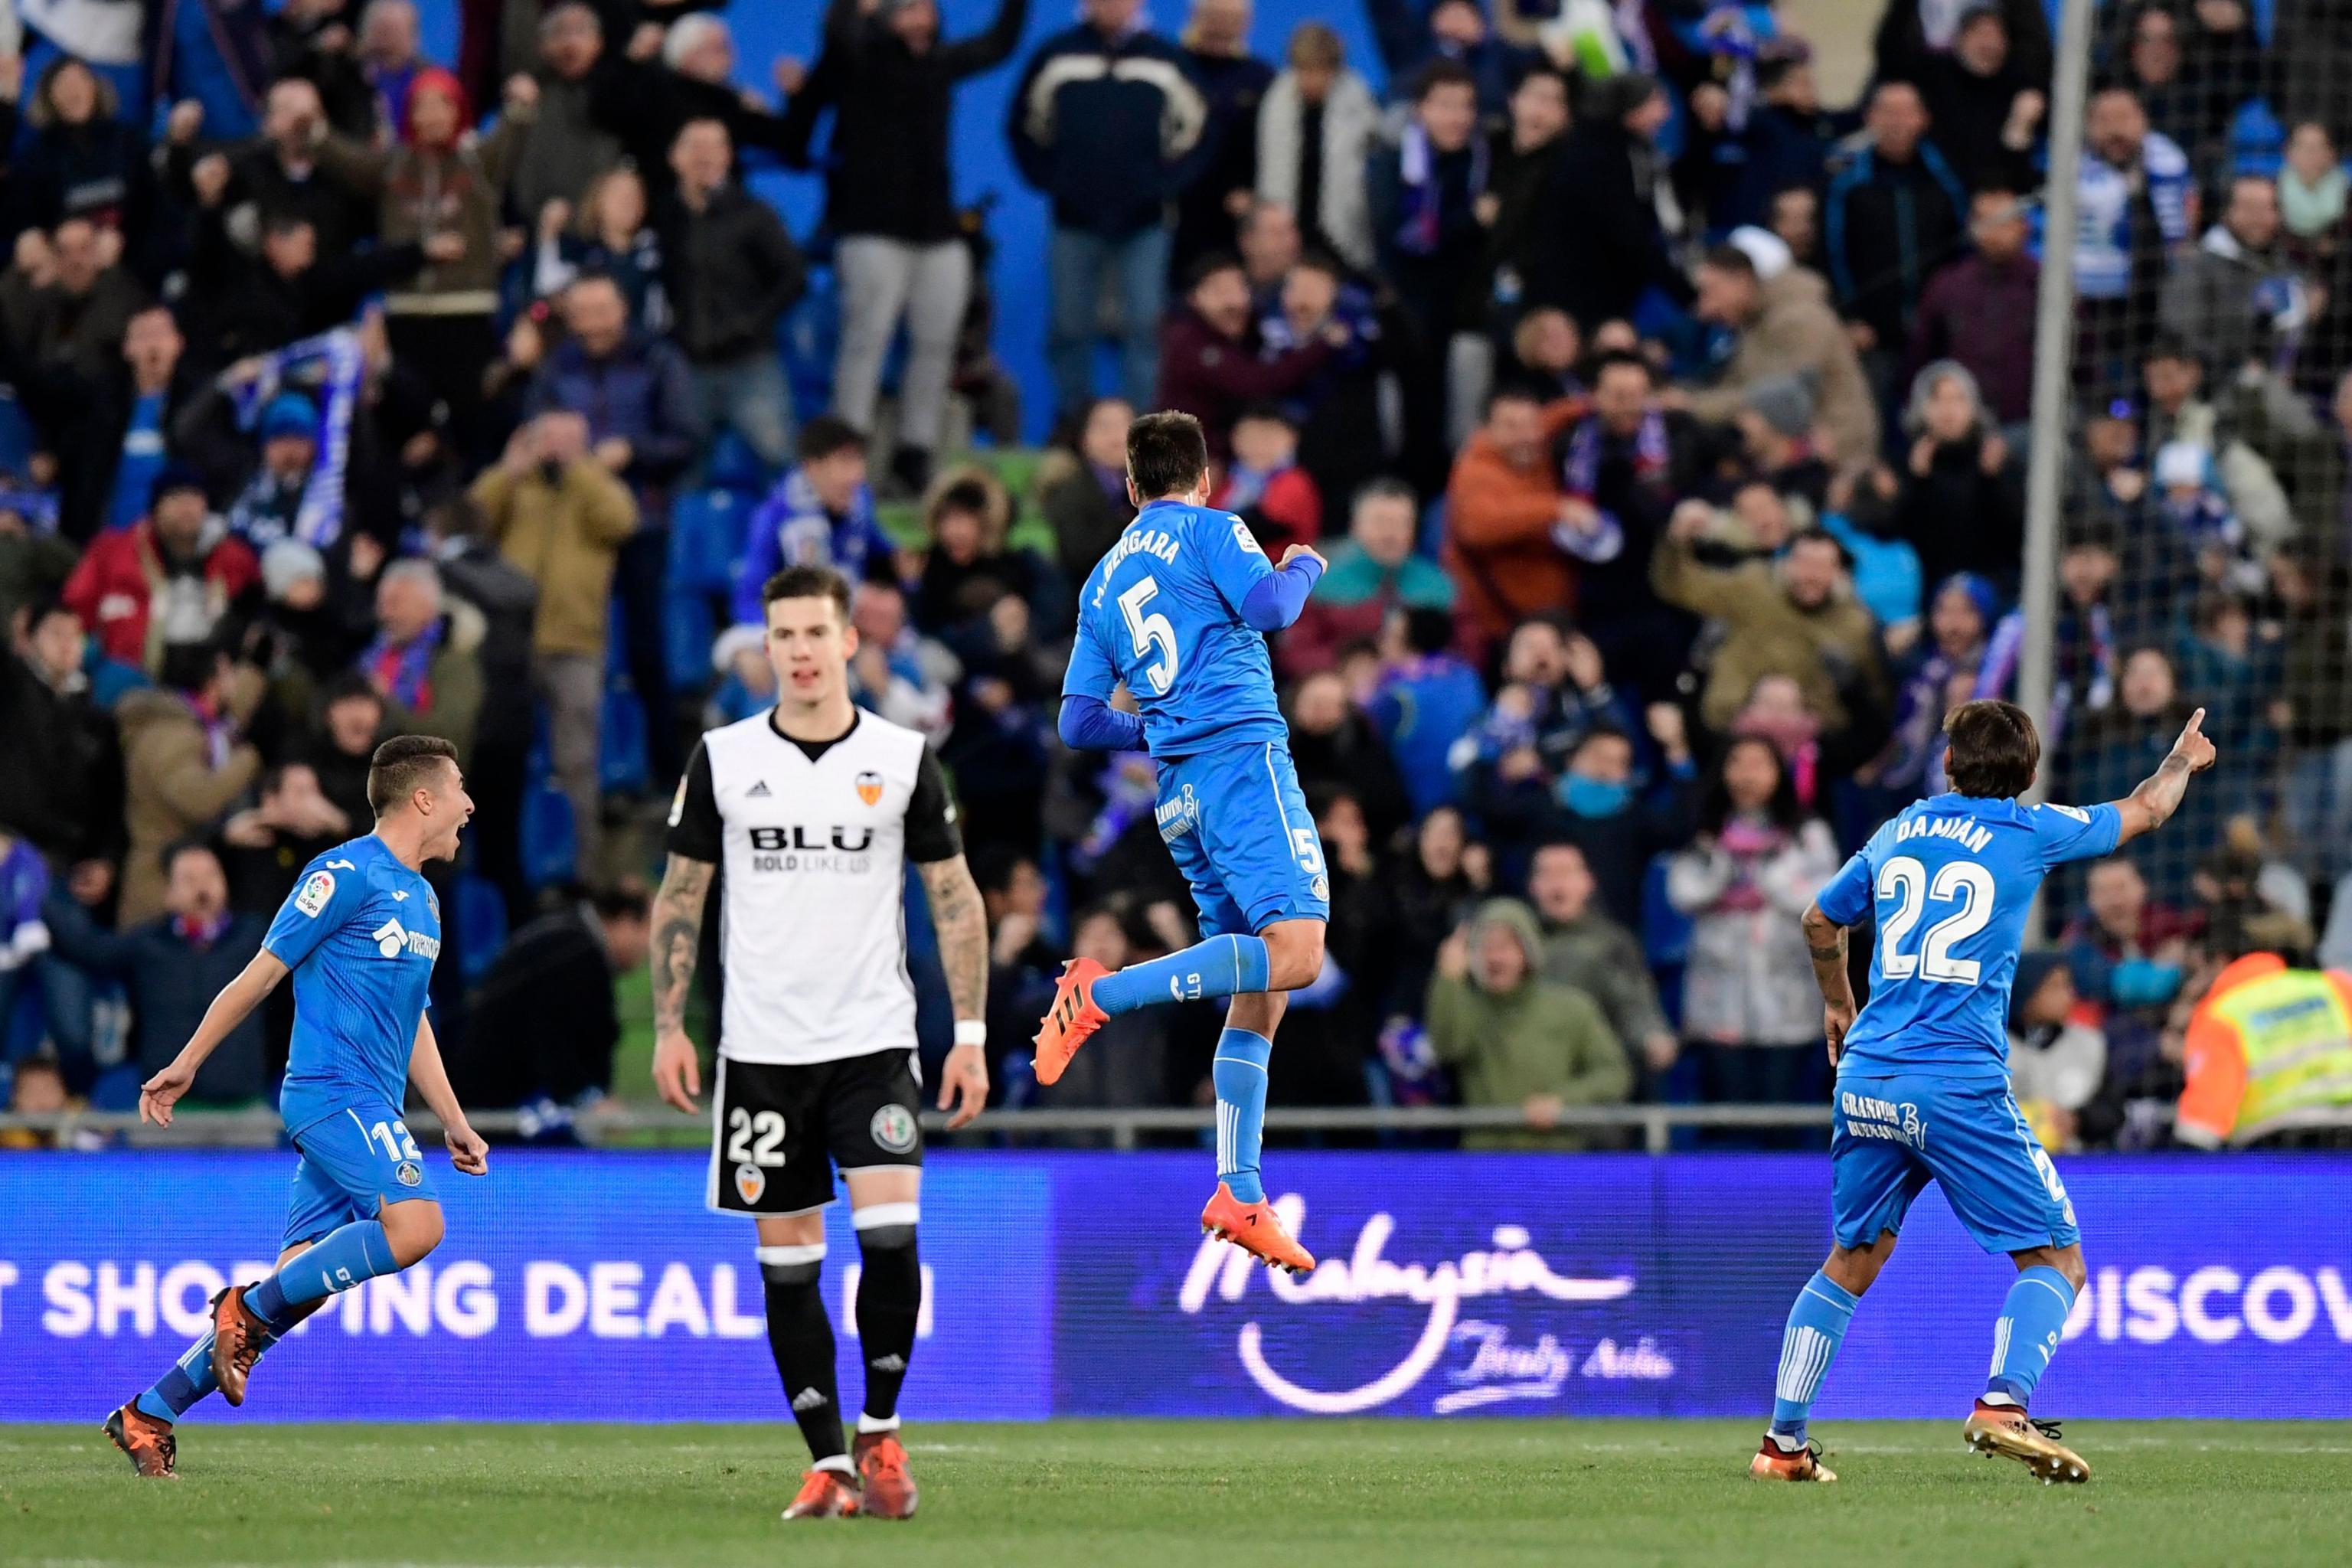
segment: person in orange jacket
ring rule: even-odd
[[[2352,1105],[2352,974],[2336,971],[2291,969],[2275,952],[2253,952],[2238,958],[2221,970],[2191,1017],[2183,1051],[2186,1086],[2177,1107],[2175,1133],[2179,1142],[2200,1147],[2243,1146],[2290,1124],[2302,1113]]]

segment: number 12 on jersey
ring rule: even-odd
[[[1140,657],[1158,651],[1160,657],[1142,671],[1157,695],[1164,695],[1171,689],[1178,669],[1180,657],[1174,628],[1165,615],[1145,612],[1145,607],[1160,592],[1158,583],[1146,574],[1118,596],[1118,602],[1132,638],[1134,652]]]
[[[1978,960],[1953,956],[1953,948],[1985,929],[1994,914],[1995,881],[1988,868],[1970,861],[1953,861],[1944,866],[1930,882],[1922,862],[1910,856],[1890,858],[1879,870],[1874,893],[1882,904],[1893,900],[1897,906],[1882,919],[1880,964],[1887,981],[1916,977],[1931,983],[1972,985],[1979,984],[1981,967]],[[1930,902],[1959,907],[1929,927],[1914,952],[1903,948]]]

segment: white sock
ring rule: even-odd
[[[1989,1406],[2011,1408],[2020,1407],[2019,1402],[2004,1393],[1995,1392],[1988,1392],[1979,1395],[1979,1402]]]
[[[1768,1431],[1768,1438],[1783,1453],[1794,1454],[1805,1451],[1809,1446],[1805,1438]]]
[[[855,1475],[855,1471],[848,1456],[837,1455],[815,1461],[812,1468],[820,1470],[831,1470],[846,1477]]]
[[[859,1435],[898,1431],[901,1419],[896,1415],[886,1417],[880,1417],[861,1412],[856,1423],[856,1430]]]

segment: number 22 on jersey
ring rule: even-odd
[[[1974,985],[1980,982],[1981,965],[1977,959],[1955,956],[1955,947],[1983,931],[1993,916],[1996,887],[1992,874],[1983,866],[1970,861],[1949,861],[1931,879],[1920,860],[1908,856],[1891,858],[1880,868],[1874,894],[1882,907],[1892,901],[1895,906],[1882,916],[1880,966],[1886,980],[1916,978],[1935,984]],[[1928,927],[1915,951],[1905,951],[1905,945],[1931,904],[1953,910]]]

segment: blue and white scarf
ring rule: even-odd
[[[1443,237],[1444,184],[1436,169],[1437,157],[1425,131],[1418,122],[1407,125],[1400,145],[1402,217],[1396,238],[1400,248],[1411,255],[1428,256],[1436,250]],[[1473,204],[1486,189],[1490,154],[1485,137],[1475,132],[1468,146],[1471,155],[1468,197]]]
[[[1599,527],[1582,533],[1562,523],[1554,528],[1554,542],[1564,551],[1596,565],[1613,560],[1623,551],[1623,524],[1613,511],[1598,507],[1596,496],[1605,434],[1601,417],[1596,413],[1580,420],[1572,431],[1562,463],[1563,493],[1594,505],[1600,516]],[[1665,473],[1671,458],[1667,426],[1663,412],[1654,408],[1646,411],[1633,438],[1633,481],[1643,483]]]
[[[830,565],[855,582],[863,581],[877,525],[871,487],[860,486],[838,527],[803,470],[794,467],[781,482],[782,520],[776,531],[781,563],[785,565],[800,564]]]
[[[290,532],[295,537],[324,553],[338,539],[344,521],[345,489],[352,429],[364,372],[364,357],[356,329],[341,326],[260,357],[261,374],[252,382],[232,390],[240,428],[253,429],[263,408],[294,373],[317,367],[323,404],[316,458]]]

